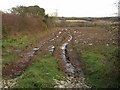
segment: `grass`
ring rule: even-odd
[[[52,87],[51,88],[53,87],[55,83],[54,83],[53,79],[57,79],[59,80],[63,79],[63,75],[64,76],[62,72],[60,71],[58,71],[58,66],[55,58],[51,56],[46,56],[48,57],[43,58],[39,56],[37,56],[35,60],[36,60],[36,62],[32,64],[33,65],[29,67],[25,72],[22,78],[19,78],[16,85],[15,84],[15,88],[48,88]]]
[[[40,55],[35,58],[35,62],[29,67],[26,70],[22,76],[23,77],[18,77],[18,79],[17,84],[13,87],[18,88],[36,88],[45,87],[43,88],[48,87],[53,87],[55,83],[53,80],[53,79],[57,79],[59,80],[63,79],[64,75],[65,74],[61,73],[63,72],[58,70],[58,66],[56,60],[53,56],[48,55],[43,57],[43,55]],[[26,46],[28,46],[32,43],[34,43],[38,41],[43,37],[48,36],[49,34],[57,31],[57,29],[53,29],[53,30],[46,31],[44,32],[40,32],[35,35],[36,37],[33,36],[28,34],[28,35],[24,33],[17,36],[10,36],[6,38],[3,38],[2,42],[3,54],[2,61],[3,61],[2,63],[4,68],[4,65],[13,61],[17,59],[18,55],[20,55],[20,52],[22,52],[25,48],[26,50]],[[19,50],[21,51],[17,53],[18,52],[15,52],[15,50]]]
[[[28,36],[26,35],[20,35],[22,36],[11,37],[3,39],[2,43],[3,53],[3,58],[2,56],[3,62],[3,66],[6,64],[15,60],[19,54],[19,52],[14,51],[17,50],[21,51],[25,49],[26,47],[27,46],[31,43],[35,41],[35,39],[34,38],[30,38],[29,34]]]
[[[114,88],[119,87],[120,84],[119,83],[118,78],[119,74],[117,70],[116,72],[116,69],[118,66],[117,67],[114,61],[115,61],[115,58],[112,58],[113,56],[114,51],[115,53],[116,47],[112,46],[106,47],[108,46],[100,45],[100,46],[86,47],[88,46],[84,47],[84,48],[81,53],[82,62],[83,62],[85,66],[83,66],[83,69],[84,71],[87,84],[93,87],[102,88],[107,88],[109,87]]]
[[[35,43],[40,40],[40,38],[45,36],[51,33],[56,31],[58,29],[55,29],[51,30],[47,30],[43,32],[36,33],[35,37],[34,35],[30,35],[28,32],[28,34],[26,33],[19,34],[18,36],[8,36],[7,38],[3,38],[2,43],[2,51],[3,49],[2,56],[2,61],[3,67],[7,64],[17,59],[17,58],[21,51],[25,50],[28,45],[29,47],[31,43]],[[16,51],[17,49],[18,51],[19,52]]]

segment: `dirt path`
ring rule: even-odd
[[[16,77],[21,75],[25,70],[28,66],[30,66],[36,56],[38,51],[41,52],[41,51],[45,45],[47,45],[48,42],[49,44],[50,39],[54,37],[54,34],[53,36],[49,36],[38,43],[36,44],[38,45],[35,45],[30,48],[28,48],[30,49],[25,51],[17,58],[18,59],[14,61],[8,65],[3,68],[2,73],[3,77],[5,77],[16,78]]]
[[[53,33],[52,35],[47,37],[47,38],[42,41],[40,41],[37,45],[32,48],[27,52],[22,54],[18,59],[18,60],[15,61],[6,66],[3,70],[3,77],[5,77],[9,76],[9,77],[14,79],[15,78],[22,75],[27,67],[31,65],[35,58],[37,54],[37,52],[41,52],[41,53],[45,52],[45,53],[49,52],[53,55],[54,55],[57,60],[58,65],[60,70],[61,70],[65,73],[66,77],[65,81],[59,81],[55,80],[56,84],[55,87],[60,88],[72,88],[83,87],[84,88],[89,87],[85,84],[84,79],[84,75],[82,69],[80,68],[80,64],[79,57],[74,53],[72,45],[74,44],[74,34],[73,30],[64,28],[62,29],[60,29],[57,33]],[[64,83],[61,87],[61,82],[65,82]],[[48,49],[50,50],[46,50],[46,48]]]
[[[82,69],[80,68],[80,64],[79,64],[80,62],[78,58],[79,58],[73,51],[73,47],[72,47],[74,39],[72,30],[70,29],[62,29],[62,34],[56,41],[55,49],[54,54],[58,62],[58,64],[61,70],[65,73],[66,77],[64,81],[61,81],[55,80],[56,86],[55,84],[55,88],[89,88],[85,83],[84,79],[84,75]]]
[[[73,76],[77,73],[75,72],[79,72],[77,69],[79,64],[78,63],[78,62],[75,58],[77,57],[71,58],[70,53],[71,51],[71,55],[72,54],[71,49],[72,49],[71,44],[73,43],[72,40],[74,39],[71,33],[71,30],[65,29],[63,29],[62,34],[56,41],[55,49],[55,53],[54,54],[58,61],[59,67],[62,68],[60,69],[64,71],[66,75],[71,76]],[[76,63],[72,63],[75,61],[76,61]],[[83,74],[78,74],[80,75],[84,74],[81,72]],[[74,56],[74,54],[72,55],[73,56]]]

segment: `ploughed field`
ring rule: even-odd
[[[19,87],[20,88],[24,87],[29,88],[37,88],[44,87],[65,88],[81,88],[102,87],[118,87],[119,85],[118,80],[117,82],[118,74],[117,65],[114,56],[115,51],[117,48],[117,30],[108,30],[104,28],[100,27],[81,27],[75,26],[77,27],[62,27],[56,28],[56,30],[50,34],[46,35],[47,36],[43,38],[39,38],[36,43],[31,46],[27,49],[18,53],[17,58],[4,65],[3,70],[3,80],[2,80],[4,89],[5,88],[15,88]],[[18,51],[16,50],[16,52],[20,52]]]

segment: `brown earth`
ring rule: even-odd
[[[67,33],[69,30],[73,38],[71,42],[70,41],[67,47],[67,54],[69,58],[71,63],[72,63],[75,68],[77,68],[79,67],[81,63],[80,64],[80,59],[76,52],[73,49],[73,48],[76,43],[82,45],[86,45],[90,46],[95,45],[102,45],[104,44],[108,46],[111,45],[117,45],[117,40],[116,36],[117,32],[113,31],[109,31],[99,28],[67,28],[67,31],[66,28],[62,28],[57,33],[53,33],[50,37],[50,35],[45,38],[45,37],[40,40],[42,41],[40,41],[35,44],[33,44],[23,52],[20,55],[16,60],[8,65],[6,65],[3,69],[3,76],[7,76],[14,77],[15,72],[19,72],[18,76],[22,74],[25,69],[33,62],[34,58],[37,55],[33,55],[28,62],[25,63],[25,65],[21,64],[22,61],[24,63],[25,58],[28,58],[28,52],[30,52],[33,48],[42,46],[39,51],[40,51],[45,54],[47,51],[46,52],[45,48],[53,44],[53,41],[54,41],[55,50],[54,53],[53,53],[57,60],[59,68],[63,71],[66,72],[65,68],[65,64],[63,60],[62,61],[61,52],[62,52],[60,48],[61,45],[66,42],[69,38],[69,37]],[[52,41],[53,38],[54,40]]]

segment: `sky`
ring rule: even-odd
[[[29,6],[36,5],[40,6],[40,7],[45,9],[46,13],[46,14],[53,15],[56,11],[58,14],[58,16],[69,17],[103,17],[116,16],[115,12],[116,14],[118,11],[117,6],[114,4],[119,1],[117,0],[0,0],[0,10],[5,11],[6,11],[11,8],[14,7],[22,5],[23,6]]]

